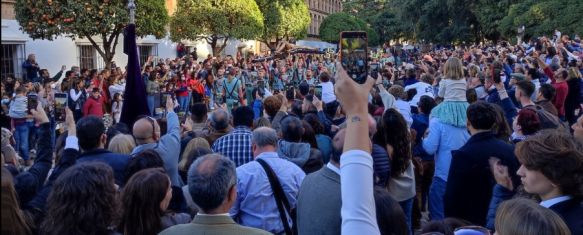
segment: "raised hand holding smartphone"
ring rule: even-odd
[[[368,40],[367,33],[363,31],[349,31],[345,32],[340,32],[340,42],[339,44],[341,65],[347,73],[350,78],[360,84],[364,84],[366,82],[368,75]]]

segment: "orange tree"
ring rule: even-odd
[[[129,20],[129,13],[127,7],[127,0],[16,0],[15,8],[16,18],[20,25],[22,31],[26,33],[33,39],[41,39],[52,40],[59,36],[63,36],[73,38],[87,38],[96,50],[104,60],[106,67],[110,66],[114,56],[119,37]],[[153,35],[157,38],[165,37],[165,28],[169,19],[164,0],[136,0],[136,23],[138,36]]]

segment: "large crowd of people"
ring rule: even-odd
[[[364,84],[354,82],[337,61],[338,54],[294,53],[282,55],[237,55],[200,58],[193,54],[167,59],[150,58],[141,66],[149,115],[139,117],[129,125],[120,121],[124,96],[126,72],[116,65],[102,70],[65,66],[54,76],[40,66],[32,53],[23,64],[24,77],[2,77],[2,234],[307,234],[500,234],[583,234],[583,47],[579,38],[564,35],[554,41],[543,36],[515,46],[505,42],[488,45],[402,48],[394,45],[371,50],[368,66],[372,74]],[[55,117],[55,96],[66,92],[68,99],[64,122]],[[30,93],[38,96],[36,109],[27,103]]]

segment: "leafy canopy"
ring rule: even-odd
[[[368,35],[369,46],[374,46],[378,45],[378,34],[368,26],[366,22],[352,15],[343,12],[331,14],[327,17],[323,21],[320,26],[320,38],[324,41],[332,43],[338,43],[339,39],[340,32],[347,31],[366,31]]]
[[[52,40],[58,36],[65,36],[73,38],[79,37],[81,38],[102,35],[115,35],[121,33],[121,31],[129,21],[129,15],[127,7],[127,0],[42,0],[17,0],[15,6],[16,18],[24,32],[28,33],[31,38]],[[169,17],[165,8],[163,0],[136,0],[136,23],[138,36],[153,35],[159,38],[163,37]]]
[[[277,40],[284,38],[288,38],[292,37],[298,39],[307,36],[307,31],[311,21],[308,7],[304,0],[255,0],[264,18],[264,28],[259,40],[266,42],[268,42],[273,39]]]
[[[246,39],[253,39],[260,35],[264,26],[263,17],[257,5],[254,0],[179,0],[177,10],[172,17],[170,21],[170,27],[171,39],[174,41],[207,39],[211,37]]]

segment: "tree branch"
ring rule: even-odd
[[[110,44],[114,41],[112,40],[117,40],[117,38],[121,32],[121,29],[122,31],[123,27],[116,26],[116,27],[113,31],[113,32],[110,36],[108,40],[108,41]]]
[[[223,51],[227,44],[228,38],[229,37],[224,37],[223,43],[221,47],[220,48],[219,52]]]
[[[105,54],[102,48],[93,40],[91,36],[89,36],[86,34],[82,36],[84,36],[84,37],[88,38],[88,39],[92,45],[103,58],[105,58]]]
[[[119,33],[115,36],[113,47],[113,48],[115,52],[115,49],[117,46],[120,33]],[[112,53],[112,59],[114,55]]]

